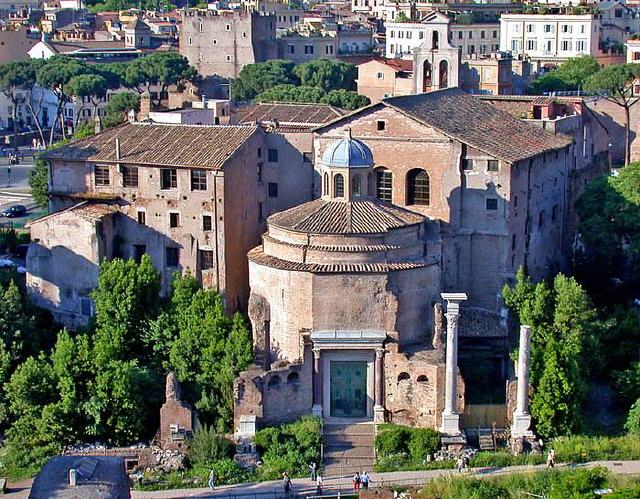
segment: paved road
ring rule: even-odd
[[[212,497],[217,499],[228,498],[248,498],[265,499],[283,497],[282,488],[280,481],[229,486],[221,486],[212,492],[207,489],[179,489],[166,491],[146,492],[132,491],[132,499],[174,499],[194,497],[203,498]],[[439,477],[448,476],[457,476],[458,472],[454,470],[431,470],[427,471],[378,473],[371,473],[372,487],[376,488],[381,486],[396,485],[415,486],[422,485]],[[560,464],[556,468],[567,469],[579,467],[589,467],[602,466],[617,474],[640,474],[640,461],[597,461],[578,465]],[[475,468],[470,471],[472,475],[482,477],[545,470],[545,464],[536,466],[521,466],[485,468]],[[326,478],[324,483],[325,495],[340,489],[343,493],[350,490],[352,485],[350,477]],[[293,479],[293,492],[298,494],[313,493],[313,487],[310,481],[306,479]]]

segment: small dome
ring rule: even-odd
[[[373,164],[373,157],[371,151],[367,145],[360,141],[352,138],[350,129],[346,129],[344,138],[330,145],[325,151],[322,158],[322,164],[327,167],[370,168]]]

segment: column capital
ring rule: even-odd
[[[447,320],[447,325],[449,328],[452,327],[457,327],[460,316],[459,312],[457,309],[454,311],[447,311],[446,315],[445,316]]]
[[[312,349],[313,354],[315,359],[320,359],[321,349],[316,347]]]
[[[375,352],[377,358],[380,358],[384,356],[386,350],[383,348],[376,348]]]

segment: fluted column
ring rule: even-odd
[[[377,348],[375,352],[376,354],[374,369],[374,422],[379,423],[384,422],[384,360],[385,348]]]
[[[517,379],[516,408],[513,414],[512,426],[511,431],[513,437],[532,436],[532,432],[529,430],[531,423],[531,417],[528,412],[529,383],[530,345],[531,327],[523,324],[520,328],[519,349],[517,368]]]
[[[322,417],[323,381],[323,376],[321,360],[321,350],[318,348],[313,348],[313,401],[312,414],[318,417]]]
[[[447,310],[445,315],[447,322],[446,345],[445,382],[445,394],[444,407],[440,429],[441,433],[452,436],[460,435],[459,420],[459,416],[457,413],[457,376],[458,324],[460,313],[460,303],[468,298],[465,293],[444,293],[440,295],[447,303]]]

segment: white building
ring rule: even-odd
[[[625,45],[626,47],[626,63],[640,63],[640,40],[635,39],[633,40],[628,40]]]
[[[385,23],[386,31],[386,41],[385,54],[388,59],[398,57],[409,58],[415,49],[424,44],[426,39],[443,30],[448,34],[449,42],[452,46],[461,48],[462,55],[479,54],[488,54],[498,51],[500,40],[499,30],[500,26],[496,24],[453,24],[447,15],[435,12],[426,16],[419,22],[407,22],[399,23],[389,22]]]
[[[560,14],[556,15],[526,14],[502,14],[500,21],[500,51],[510,51],[515,55],[523,54],[535,60],[542,60],[552,62],[561,62],[567,59],[583,55],[592,55],[596,57],[600,56],[599,44],[600,22],[592,14],[580,15],[568,15]]]

